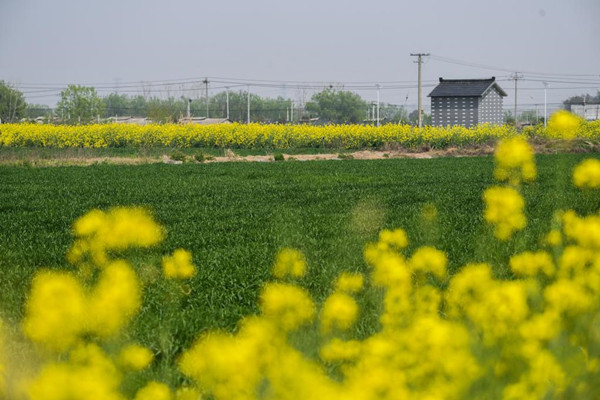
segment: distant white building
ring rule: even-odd
[[[600,104],[570,104],[571,112],[581,117],[586,120],[590,121],[595,120],[600,120]]]

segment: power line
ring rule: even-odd
[[[431,55],[431,58],[438,61],[454,64],[489,70],[509,72],[514,72],[515,69],[506,68],[476,63],[435,55]],[[600,73],[594,74],[574,74],[558,73],[538,72],[534,71],[520,70],[522,73],[532,75],[544,76],[567,77],[600,77]]]

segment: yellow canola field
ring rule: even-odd
[[[66,125],[0,124],[0,147],[49,147],[56,148],[83,147],[94,148],[117,147],[163,147],[274,148],[282,149],[300,147],[328,147],[352,149],[360,148],[379,147],[385,144],[394,144],[411,148],[426,146],[433,148],[495,142],[499,139],[515,136],[519,133],[515,128],[508,126],[479,125],[473,128],[465,128],[460,126],[446,127],[424,127],[420,129],[409,125],[388,124],[380,127],[357,125],[329,125],[323,126],[293,125],[239,124],[203,125],[154,124],[143,126],[116,124],[101,124],[72,126]],[[592,139],[600,137],[600,121],[590,122],[582,122],[576,124],[569,134],[570,138],[574,137]],[[538,136],[550,138],[561,138],[550,126],[547,130],[542,127],[531,127],[524,130],[525,136]]]

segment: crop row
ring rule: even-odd
[[[425,127],[420,129],[414,126],[389,124],[379,127],[356,125],[331,125],[327,126],[240,124],[235,123],[209,126],[172,124],[139,126],[116,124],[70,126],[64,125],[6,124],[0,125],[0,147],[50,147],[54,148],[85,147],[95,148],[118,147],[173,147],[236,148],[258,149],[267,148],[285,149],[303,147],[317,148],[321,147],[350,149],[379,147],[390,144],[411,148],[427,147],[440,148],[495,142],[499,139],[518,135],[519,131],[509,126],[480,125],[473,128],[465,128],[460,126],[446,127]],[[581,122],[577,127],[574,136],[587,139],[595,139],[600,137],[600,121],[594,122]],[[525,136],[548,138],[556,137],[552,130],[541,127],[529,127],[522,131]]]

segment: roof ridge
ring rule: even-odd
[[[495,76],[490,77],[492,78],[488,78],[468,79],[464,78],[458,79],[445,79],[441,77],[439,77],[439,82],[467,82],[474,81],[478,82],[489,81],[495,81]]]

